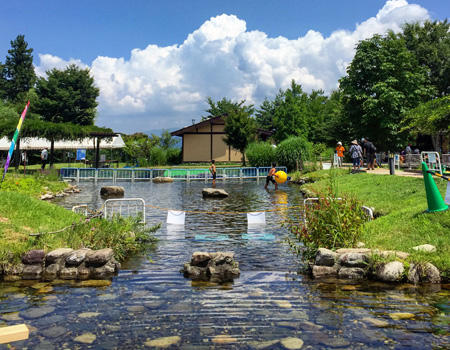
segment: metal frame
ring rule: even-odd
[[[72,207],[72,212],[80,214],[83,214],[84,216],[88,216],[88,205],[84,204],[82,205],[77,205]]]
[[[104,209],[103,218],[107,219],[118,213],[113,209],[118,207],[109,204],[117,203],[121,204],[118,206],[119,210],[119,215],[123,217],[123,210],[126,209],[128,214],[130,214],[130,207],[136,208],[135,211],[136,215],[138,212],[138,205],[136,202],[140,202],[142,205],[142,209],[143,217],[141,222],[145,224],[146,218],[145,201],[141,198],[126,198],[122,199],[107,199],[104,204]],[[129,202],[135,202],[134,205],[130,205]],[[112,211],[110,214],[110,210]]]
[[[442,167],[439,153],[437,152],[425,151],[427,152],[421,152],[421,162],[425,162],[428,165],[429,169],[440,173],[442,176]],[[436,160],[436,162],[430,163],[429,161],[430,155],[434,155]],[[431,164],[436,164],[437,168],[435,166],[431,166]],[[426,158],[424,157],[427,156]]]

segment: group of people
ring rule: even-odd
[[[349,151],[350,156],[352,160],[353,167],[353,171],[359,171],[363,165],[364,159],[365,158],[367,162],[367,170],[374,170],[376,159],[375,152],[376,154],[376,148],[373,143],[366,138],[361,138],[361,145],[356,139],[352,141]],[[342,142],[338,142],[336,149],[338,167],[342,166],[345,149],[342,144]]]

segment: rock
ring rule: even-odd
[[[104,265],[100,267],[94,268],[91,271],[90,276],[95,279],[103,279],[112,277],[116,272],[116,265],[112,262],[110,261]]]
[[[145,311],[145,307],[142,305],[133,305],[128,307],[127,306],[127,310],[130,312],[135,313],[140,313]]]
[[[112,282],[109,280],[84,280],[86,281],[81,281],[79,284],[80,287],[103,287],[110,286]]]
[[[400,313],[390,313],[389,315],[393,320],[397,320],[410,319],[415,317],[415,315],[411,313],[402,313],[398,312]]]
[[[371,250],[367,248],[339,248],[341,249],[337,249],[336,252],[337,253],[341,255],[341,254],[350,253],[363,253],[361,254],[370,253],[371,251]]]
[[[184,266],[183,270],[182,270],[185,276],[190,278],[193,280],[204,280],[208,279],[207,273],[206,271],[206,267],[202,267],[194,266],[188,263],[185,263]]]
[[[12,313],[7,313],[0,316],[0,318],[6,321],[21,321],[22,319],[19,315],[19,313],[17,312],[10,312]]]
[[[124,188],[120,186],[103,186],[100,191],[100,194],[102,198],[112,198],[110,197],[120,198],[124,196]]]
[[[83,263],[79,266],[78,267],[78,279],[82,280],[86,280],[90,278],[91,274],[91,269],[87,267],[86,267],[84,263]]]
[[[45,255],[44,250],[30,250],[22,256],[22,262],[23,264],[28,265],[40,264],[43,262]]]
[[[312,269],[312,274],[314,278],[334,277],[337,277],[338,273],[338,270],[336,266],[320,266],[314,265]]]
[[[348,267],[363,268],[367,267],[369,260],[368,256],[364,253],[350,252],[349,253],[345,253],[340,256],[339,259],[339,263],[343,266]]]
[[[280,342],[282,346],[286,349],[292,350],[297,349],[301,349],[303,345],[304,342],[301,339],[293,337],[289,337],[285,338],[282,338]]]
[[[49,265],[44,269],[42,277],[44,280],[49,281],[57,278],[61,267],[60,266],[60,265],[55,263],[50,265]]]
[[[379,280],[387,282],[393,282],[400,281],[403,277],[404,267],[402,263],[398,261],[393,261],[385,264],[382,264],[377,267],[375,273],[376,276]]]
[[[53,307],[41,307],[37,308],[32,308],[20,313],[21,316],[28,319],[34,319],[39,318],[52,313],[56,309]]]
[[[92,334],[93,333],[88,332],[74,338],[74,341],[77,342],[85,344],[92,344],[96,339],[96,335]]]
[[[292,308],[292,304],[289,301],[285,300],[274,300],[274,302],[278,307],[283,308]]]
[[[92,250],[87,252],[85,256],[85,260],[86,266],[88,266],[99,267],[104,265],[112,258],[114,253],[112,249],[110,248],[99,249],[101,250],[92,251]]]
[[[48,193],[41,195],[40,199],[43,200],[49,200],[54,198],[55,197],[51,194]]]
[[[61,336],[67,333],[67,329],[63,327],[59,326],[55,326],[51,327],[42,331],[42,333],[45,337],[50,338],[56,338]]]
[[[347,267],[343,267],[339,270],[338,275],[338,277],[342,279],[346,279],[359,280],[364,278],[365,274],[365,273],[364,269],[358,267],[352,268]]]
[[[440,272],[436,267],[430,263],[426,263],[424,264],[411,264],[408,273],[408,282],[416,284],[420,282],[431,283],[441,283]]]
[[[23,269],[22,276],[23,279],[28,280],[38,280],[40,279],[42,275],[43,269],[41,265],[25,265]]]
[[[13,265],[9,265],[3,266],[3,274],[7,276],[17,276],[22,274],[24,267],[24,265],[22,264],[17,264]]]
[[[163,337],[151,340],[144,343],[147,346],[152,347],[163,348],[167,348],[180,342],[182,337],[178,336],[170,336],[168,337]]]
[[[70,267],[66,268],[62,268],[59,273],[59,277],[62,279],[67,280],[77,279],[78,273],[78,269],[75,267]]]
[[[203,198],[225,198],[229,196],[229,195],[226,191],[222,189],[210,188],[204,188],[202,191]]]
[[[405,259],[408,258],[409,254],[404,252],[398,251],[393,251],[387,250],[383,251],[375,249],[376,250],[372,250],[371,253],[373,255],[378,255],[384,258],[388,258],[397,257],[401,259]]]
[[[254,341],[248,342],[252,349],[263,350],[268,349],[272,349],[275,344],[279,343],[279,340],[272,340],[268,341],[260,341],[262,342]]]
[[[348,349],[350,342],[347,340],[339,337],[333,338],[325,336],[324,336],[320,342],[322,344],[327,346],[327,348],[344,348]]]
[[[102,313],[94,312],[86,312],[78,314],[78,317],[81,318],[87,318],[96,317],[100,315]]]
[[[215,252],[217,253],[212,253],[210,254],[212,258],[213,261],[211,262],[214,263],[216,265],[228,264],[232,264],[234,259],[234,253],[232,252]]]
[[[382,328],[385,327],[389,326],[389,323],[386,321],[380,319],[369,317],[365,317],[361,319],[363,320],[361,321],[372,324],[374,326]]]
[[[193,266],[204,267],[206,267],[211,257],[210,253],[204,252],[195,252],[192,254],[191,263],[189,263]]]
[[[322,266],[333,266],[338,257],[338,254],[328,249],[324,248],[319,248],[316,255],[315,260],[315,265]]]
[[[209,280],[212,282],[220,283],[231,282],[240,275],[239,269],[233,267],[229,264],[223,264],[221,265],[214,265],[207,267],[207,275],[210,275]]]
[[[212,340],[213,343],[218,344],[228,344],[237,342],[237,338],[231,336],[226,334],[222,334],[215,336]]]
[[[155,183],[170,183],[174,181],[173,178],[167,177],[156,177],[151,180]]]
[[[436,247],[432,245],[429,244],[426,244],[422,245],[416,246],[411,249],[413,249],[417,251],[426,252],[436,252]]]
[[[73,249],[69,248],[59,248],[48,253],[45,258],[45,262],[46,266],[52,264],[57,263],[60,261],[58,260],[63,260],[66,256],[72,252],[73,252]]]
[[[66,264],[66,266],[78,266],[85,260],[86,254],[92,250],[87,248],[83,248],[78,250],[74,251],[67,256],[65,260]]]

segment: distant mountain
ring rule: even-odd
[[[169,128],[167,129],[153,129],[145,131],[143,131],[143,133],[149,135],[154,134],[158,136],[161,136],[164,131],[167,130],[170,132],[180,129],[178,128]]]

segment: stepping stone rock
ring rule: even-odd
[[[153,183],[172,183],[174,180],[172,178],[168,177],[156,177],[152,179]]]
[[[105,265],[113,256],[114,251],[110,248],[106,248],[94,251],[89,251],[86,253],[85,260],[86,266],[100,267],[101,266]]]
[[[436,252],[436,247],[432,245],[428,244],[426,244],[422,245],[416,246],[411,249],[413,249],[417,251],[426,252]]]
[[[367,255],[363,253],[349,252],[351,253],[345,253],[341,255],[339,259],[339,263],[343,266],[348,267],[352,267],[365,268],[368,264],[369,260]]]
[[[69,248],[59,248],[48,253],[45,258],[46,266],[59,262],[57,261],[66,257],[66,256],[72,252],[73,252],[73,249]]]
[[[151,347],[163,348],[167,348],[180,342],[182,337],[178,336],[171,336],[169,337],[163,337],[155,339],[145,342],[145,345]]]
[[[312,269],[312,273],[314,278],[334,277],[337,277],[338,273],[338,270],[336,266],[320,266],[314,265]]]
[[[88,332],[89,333],[85,333],[75,338],[74,339],[75,342],[83,343],[84,344],[92,344],[96,339],[96,335],[93,334]]]
[[[376,276],[379,280],[387,282],[394,282],[399,281],[403,278],[404,267],[402,263],[398,261],[392,261],[381,265],[376,268]]]
[[[301,339],[293,337],[288,337],[280,340],[281,345],[286,349],[293,350],[302,348],[304,342]]]
[[[203,198],[225,198],[229,196],[229,195],[226,191],[222,189],[209,188],[205,188],[202,190],[202,194]]]
[[[441,282],[440,272],[435,266],[430,263],[426,263],[425,265],[419,264],[411,264],[410,268],[408,272],[408,282],[416,284],[420,282],[431,283],[435,284]]]
[[[116,198],[120,198],[124,196],[124,188],[120,186],[105,186],[101,188],[100,193],[101,197],[104,198],[112,198],[112,197]]]
[[[359,280],[364,278],[365,274],[365,273],[364,269],[358,267],[352,268],[347,267],[343,267],[339,270],[338,275],[338,277],[342,279],[346,279]]]
[[[40,264],[43,262],[45,255],[44,250],[31,250],[29,251],[23,255],[22,259],[22,263],[26,265],[29,265]]]
[[[338,257],[338,254],[328,249],[324,248],[319,248],[316,255],[315,260],[315,265],[322,266],[333,266]]]

